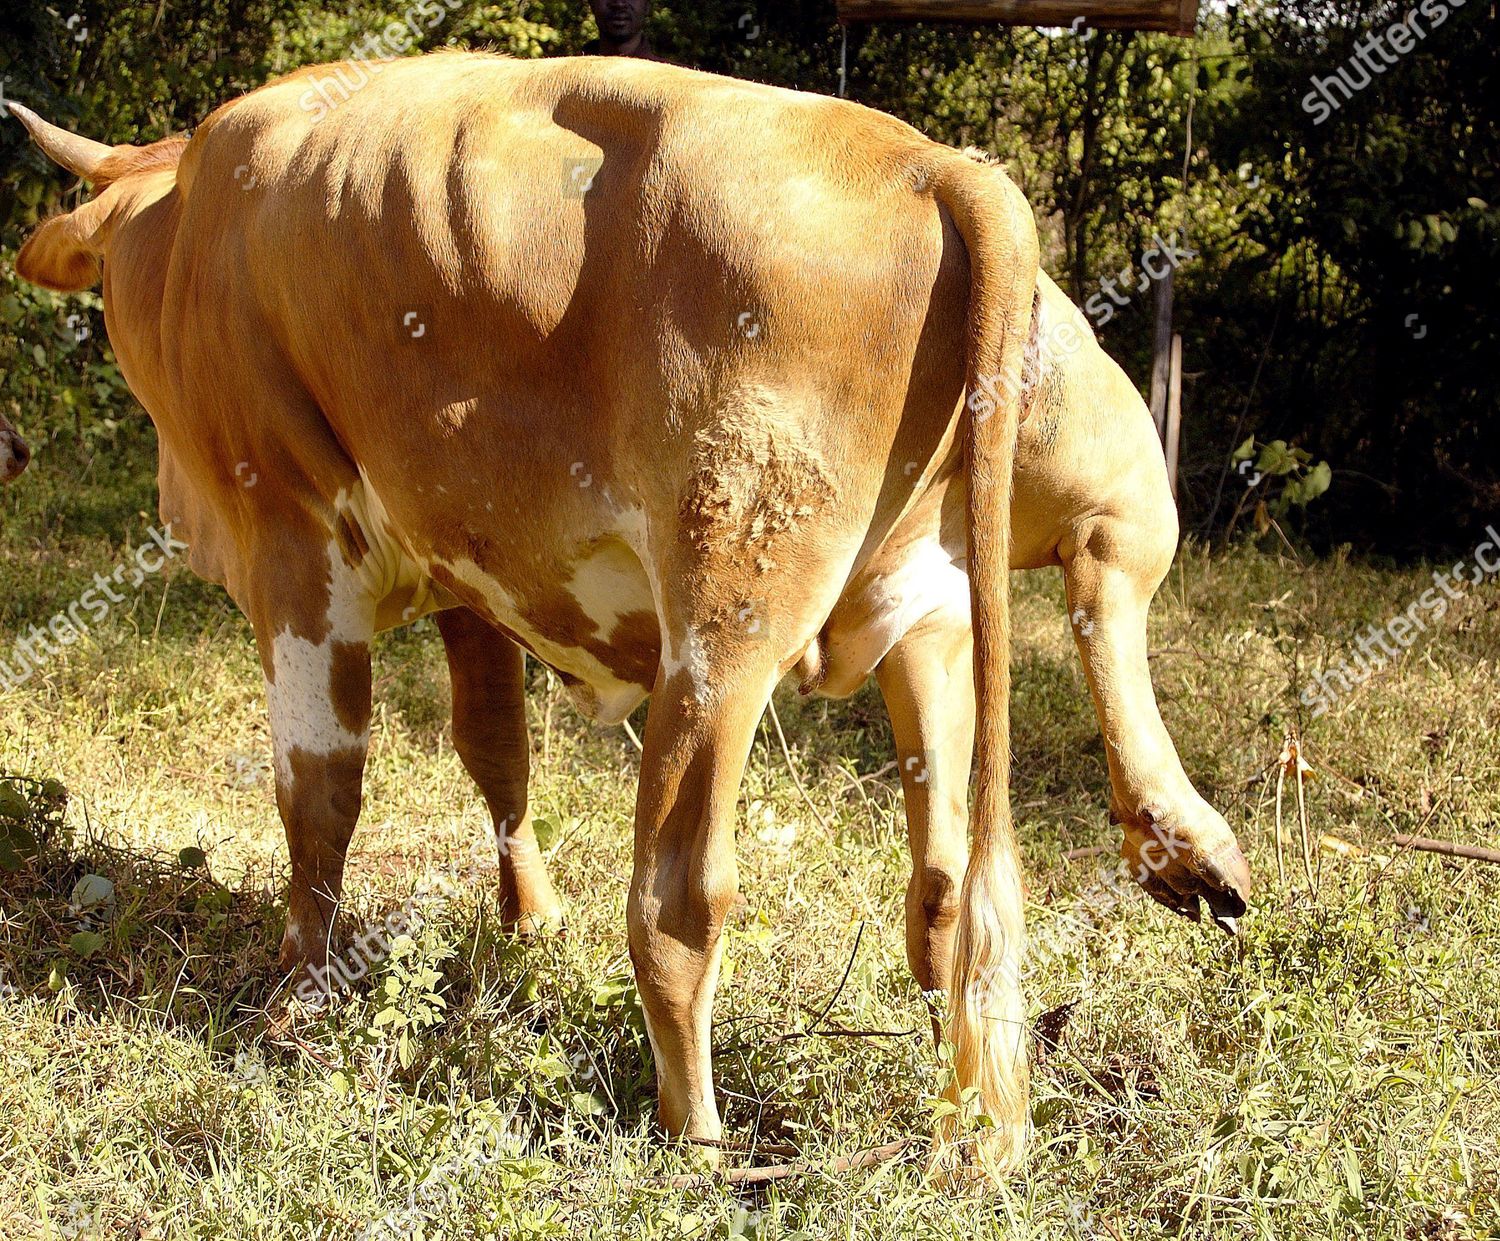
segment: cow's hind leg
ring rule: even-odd
[[[974,740],[975,705],[970,632],[966,617],[958,624],[945,613],[937,613],[918,623],[888,652],[875,672],[894,729],[913,865],[905,902],[907,957],[914,976],[924,993],[949,988],[960,892],[967,863],[968,791]]]
[[[1125,830],[1123,853],[1145,890],[1167,907],[1196,920],[1201,896],[1228,930],[1245,908],[1250,889],[1249,869],[1233,834],[1221,815],[1200,796],[1187,776],[1159,714],[1150,678],[1147,655],[1147,609],[1174,556],[1177,528],[1169,497],[1163,496],[1167,507],[1153,520],[1102,515],[1085,519],[1060,546],[1070,617],[1104,736],[1112,790],[1111,812]]]
[[[259,552],[256,562],[276,567],[265,582],[256,584],[248,607],[265,676],[275,763],[276,795],[287,838],[291,867],[287,920],[280,955],[281,969],[289,971],[306,966],[320,988],[327,984],[327,956],[342,885],[346,855],[360,811],[371,702],[370,641],[373,633],[374,603],[332,544],[286,540]]]
[[[969,619],[942,610],[917,623],[885,656],[875,673],[892,722],[902,780],[913,866],[906,896],[906,939],[909,964],[922,990],[951,992],[955,940],[967,861],[969,777],[974,744],[975,704]],[[985,1135],[986,1151],[1008,1166],[1020,1158],[1028,1126],[1028,1021],[1021,974],[1024,932],[1020,863],[1011,843],[996,887],[994,963],[981,979],[979,1001],[986,1021],[992,1023],[998,1107],[992,1103],[994,1129]],[[942,1025],[934,1015],[934,1034],[942,1040]]]
[[[561,906],[548,877],[534,832],[528,803],[529,747],[524,694],[524,657],[520,648],[474,613],[462,608],[439,613],[436,618],[445,646],[452,687],[454,744],[463,764],[479,788],[491,812],[499,854],[502,912],[506,924],[522,931],[538,930],[561,921]]]
[[[713,1140],[722,1133],[714,1096],[710,1055],[711,1012],[721,955],[721,932],[738,888],[733,832],[738,787],[755,729],[776,678],[776,669],[762,653],[739,659],[688,633],[675,645],[694,648],[691,660],[673,671],[665,664],[659,673],[646,724],[636,816],[635,863],[628,903],[629,944],[657,1069],[661,1121],[671,1134]]]

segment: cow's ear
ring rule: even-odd
[[[106,226],[115,204],[115,196],[107,192],[99,198],[82,206],[70,213],[47,220],[25,242],[16,258],[16,271],[23,279],[60,292],[79,292],[97,284],[101,276]]]

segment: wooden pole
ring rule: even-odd
[[[1173,334],[1171,341],[1170,366],[1167,400],[1165,432],[1165,447],[1166,463],[1172,495],[1176,500],[1178,488],[1178,471],[1181,423],[1182,337],[1177,334]]]
[[[1150,394],[1150,408],[1160,440],[1165,444],[1166,414],[1170,373],[1170,360],[1172,336],[1173,289],[1174,268],[1169,264],[1166,273],[1154,282],[1155,329]]]

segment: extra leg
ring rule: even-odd
[[[967,865],[969,777],[974,744],[975,704],[968,619],[937,612],[915,625],[885,657],[875,672],[892,721],[901,772],[913,863],[906,899],[906,936],[908,961],[923,991],[939,989],[950,992],[961,896]],[[1027,1133],[1029,1080],[1027,1007],[1022,987],[1024,916],[1019,859],[1012,842],[995,877],[987,919],[993,958],[973,998],[991,1029],[988,1051],[994,1102],[989,1105],[994,1126],[978,1138],[998,1167],[1012,1167],[1019,1160]],[[934,1016],[934,1033],[941,1040],[944,1032]]]
[[[1105,740],[1112,791],[1111,816],[1125,828],[1123,854],[1148,892],[1167,907],[1197,920],[1200,896],[1207,901],[1217,921],[1232,931],[1250,893],[1249,868],[1227,823],[1193,788],[1161,719],[1150,680],[1147,656],[1147,609],[1170,565],[1175,547],[1176,525],[1170,516],[1152,525],[1108,516],[1089,518],[1061,548],[1070,616]]]
[[[561,906],[546,873],[533,828],[528,803],[529,743],[525,712],[523,652],[515,644],[466,608],[440,612],[436,618],[445,646],[452,687],[454,745],[464,765],[479,788],[491,812],[498,845],[503,916],[507,924],[521,931],[537,930],[561,921]]]

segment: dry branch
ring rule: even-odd
[[[1500,864],[1500,850],[1398,833],[1395,838],[1399,847],[1468,859]]]
[[[642,1180],[636,1184],[676,1189],[710,1188],[719,1185],[757,1185],[803,1175],[835,1175],[875,1165],[893,1159],[911,1147],[925,1142],[924,1138],[909,1137],[825,1162],[797,1162],[746,1168],[731,1169],[715,1174],[688,1174]]]

